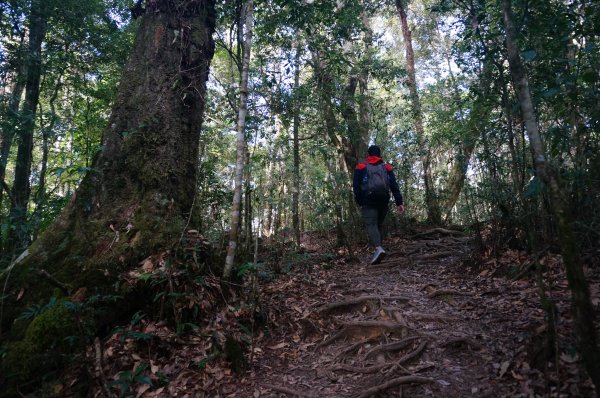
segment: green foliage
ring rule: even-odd
[[[140,385],[153,385],[149,375],[147,374],[148,364],[142,361],[141,363],[137,364],[132,371],[124,371],[119,373],[117,378],[109,383],[109,387],[118,387],[120,396],[127,397],[136,396],[135,391],[136,387]]]

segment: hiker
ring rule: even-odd
[[[373,145],[368,148],[368,156],[364,162],[357,165],[354,172],[353,183],[353,190],[355,199],[360,208],[363,220],[366,225],[369,239],[371,244],[376,248],[371,261],[372,265],[381,263],[386,254],[382,246],[382,225],[388,210],[388,205],[390,198],[389,190],[393,194],[398,213],[402,214],[404,211],[403,199],[397,182],[391,166],[385,163],[381,158],[381,150],[377,145]]]

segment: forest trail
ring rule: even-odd
[[[316,268],[311,271],[282,277],[263,287],[261,294],[270,319],[268,331],[261,332],[254,344],[251,371],[222,385],[223,396],[250,397],[356,397],[379,396],[492,397],[509,396],[539,388],[540,371],[532,368],[536,353],[531,343],[543,330],[543,317],[535,286],[532,282],[493,276],[487,271],[469,269],[463,262],[471,256],[472,240],[461,233],[438,229],[408,238],[392,238],[387,242],[388,256],[382,264],[375,266],[368,265],[368,253],[363,253],[360,263],[342,261]]]

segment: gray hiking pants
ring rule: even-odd
[[[363,220],[366,226],[369,239],[372,245],[376,247],[381,245],[383,237],[382,229],[384,220],[388,210],[387,204],[382,206],[371,206],[365,205],[361,207],[361,212]]]

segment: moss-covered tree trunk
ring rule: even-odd
[[[3,302],[2,329],[4,338],[12,341],[2,367],[6,368],[23,347],[12,347],[25,337],[31,336],[30,325],[12,321],[27,307],[34,303],[46,303],[59,289],[65,297],[76,291],[92,294],[115,294],[125,297],[124,301],[114,306],[114,318],[124,311],[135,310],[136,303],[127,299],[127,292],[118,281],[121,275],[150,255],[168,252],[179,240],[191,211],[195,192],[199,134],[203,115],[205,87],[214,50],[212,35],[215,23],[214,0],[147,0],[131,55],[124,71],[108,127],[103,136],[101,152],[95,157],[92,168],[61,215],[30,247],[25,258],[2,273],[0,283],[7,286]],[[30,364],[35,364],[35,356],[48,350],[48,346],[30,342]],[[32,370],[20,365],[21,378]]]

